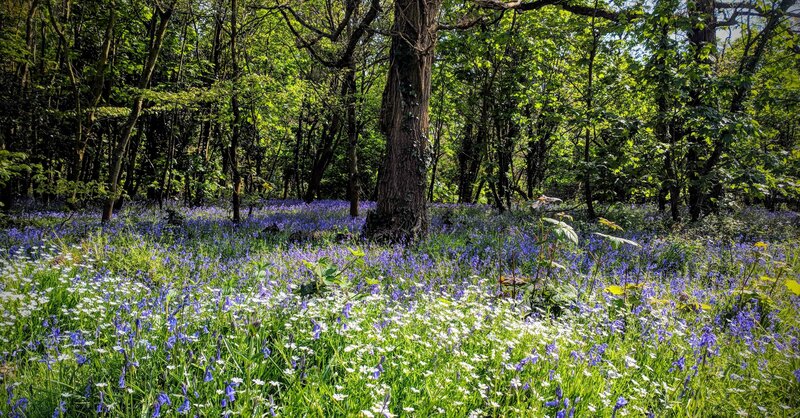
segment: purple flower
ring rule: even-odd
[[[126,368],[124,367],[123,366],[122,371],[118,383],[119,388],[124,389],[126,386],[125,380],[126,372]]]
[[[382,365],[385,360],[385,356],[382,356],[372,375],[372,378],[377,380],[380,376],[383,371],[384,370]]]
[[[187,414],[190,410],[191,407],[188,399],[185,399],[182,404],[178,407],[177,412],[181,414]]]
[[[681,358],[672,363],[672,366],[669,371],[671,372],[675,370],[677,368],[678,370],[683,371],[685,367],[685,356],[682,356]]]
[[[552,343],[547,345],[546,348],[546,355],[552,357],[556,359],[558,358],[558,349],[555,343],[555,342]]]
[[[591,366],[595,366],[603,360],[603,356],[608,346],[605,342],[602,344],[596,344],[589,349],[588,356],[588,364]]]
[[[182,389],[184,400],[177,410],[178,413],[182,414],[186,414],[190,411],[191,405],[188,399],[187,390],[186,386],[182,384]]]
[[[225,408],[236,399],[235,395],[236,393],[235,388],[239,384],[234,382],[229,382],[226,386],[224,393],[224,396],[221,402],[221,407]]]
[[[563,396],[563,392],[560,386],[560,385],[556,387],[555,393],[556,399],[546,402],[545,405],[547,407],[557,407],[559,406]],[[568,405],[568,402],[569,401],[565,400],[567,403],[564,405]]]
[[[161,407],[166,404],[167,405],[171,405],[170,399],[166,393],[161,392],[157,397],[152,416],[154,418],[160,417],[161,411]]]
[[[75,357],[78,364],[78,365],[82,365],[86,363],[88,360],[89,359],[85,356],[78,353],[75,353]]]
[[[211,372],[213,369],[214,368],[210,365],[208,365],[205,371],[204,378],[204,382],[209,382],[213,380],[213,376],[212,376]]]
[[[317,341],[320,337],[321,331],[321,326],[316,321],[312,320],[313,326],[312,333],[313,331],[313,339]]]
[[[800,369],[798,369],[793,372],[793,373],[795,377],[799,384],[800,382]]]
[[[99,391],[99,402],[96,408],[96,412],[100,413],[103,412],[107,412],[109,408],[105,405],[104,400],[104,395],[103,391]]]
[[[168,330],[171,332],[173,332],[177,326],[177,321],[175,317],[174,316],[170,316],[167,320]]]
[[[28,403],[28,399],[24,397],[20,397],[13,405],[11,409],[11,417],[20,418],[27,416],[25,412],[27,409]],[[11,398],[9,398],[7,402],[11,406]],[[10,393],[12,392],[8,391]]]
[[[352,303],[350,302],[348,302],[343,308],[342,313],[345,318],[349,319],[350,317],[350,312],[352,307]]]
[[[621,409],[628,404],[628,402],[624,397],[620,396],[617,400],[612,412],[612,418],[616,416],[617,411]]]
[[[53,413],[52,418],[58,418],[62,416],[66,411],[66,405],[65,401],[61,400],[56,408]]]

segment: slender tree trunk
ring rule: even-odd
[[[165,198],[168,198],[170,185],[172,167],[175,154],[176,143],[175,130],[177,123],[177,111],[173,111],[168,132],[167,145],[167,152],[162,179],[161,180],[161,189],[159,195],[159,209],[163,209],[163,203]]]
[[[101,49],[101,53],[95,66],[95,77],[93,83],[90,102],[86,117],[86,124],[79,123],[78,132],[77,145],[75,149],[75,158],[70,180],[74,182],[72,196],[73,201],[77,198],[78,183],[82,169],[85,155],[91,137],[92,129],[94,124],[97,107],[102,97],[105,80],[105,76],[107,68],[113,39],[113,35],[116,19],[116,12],[112,6],[105,31],[103,43]],[[79,120],[84,116],[79,115]]]
[[[689,15],[697,22],[689,32],[689,40],[694,62],[698,69],[709,77],[712,70],[713,57],[716,53],[716,23],[714,7],[715,0],[697,0],[689,3]],[[701,155],[705,154],[704,147],[705,139],[698,134],[690,133],[686,160],[688,189],[688,202],[690,219],[694,222],[700,218],[705,186],[705,179],[702,173]],[[696,114],[706,113],[705,107],[713,105],[707,93],[706,77],[697,77],[700,81],[694,82],[689,91],[689,104]]]
[[[429,184],[428,199],[431,203],[434,199],[434,195],[436,176],[438,168],[438,164],[441,156],[441,139],[444,123],[443,119],[441,116],[442,107],[444,103],[445,90],[443,82],[439,92],[439,98],[438,102],[439,104],[440,116],[436,124],[434,135],[433,153],[432,158],[431,178]]]
[[[356,86],[355,73],[356,75],[355,60],[351,59],[346,69],[344,84],[346,108],[346,126],[348,138],[348,195],[350,203],[350,217],[357,217],[359,214],[359,203],[360,195],[358,180],[358,138],[359,134],[358,130],[356,114]]]
[[[240,75],[237,54],[237,41],[238,31],[237,24],[238,4],[238,0],[231,0],[231,36],[230,45],[233,76],[233,92],[231,98],[231,104],[233,116],[232,125],[232,134],[229,152],[229,156],[231,168],[233,185],[232,202],[233,218],[233,222],[238,224],[241,220],[240,209],[241,175],[239,171],[238,160],[237,156],[241,121],[241,117],[238,100],[238,83]]]
[[[139,182],[136,177],[136,162],[140,145],[141,145],[144,128],[140,128],[137,132],[130,145],[130,148],[127,153],[128,155],[126,166],[125,183],[125,194],[133,199],[136,195]],[[147,118],[142,122],[145,123]]]
[[[118,198],[118,183],[125,151],[143,107],[144,98],[140,92],[134,99],[127,119],[123,127],[121,135],[115,146],[112,158],[112,163],[109,175],[109,195],[106,200],[102,216],[102,222],[109,222],[113,214],[115,200]],[[148,56],[137,84],[137,89],[144,90],[149,85],[168,25],[172,15],[175,3],[170,3],[165,10],[156,10],[150,23],[153,29],[148,48]]]
[[[792,5],[796,4],[798,0],[782,0],[777,7],[766,14],[767,21],[762,30],[750,41],[755,43],[752,54],[747,53],[752,44],[746,46],[744,55],[739,64],[738,74],[741,78],[742,82],[735,84],[729,107],[730,113],[734,115],[743,112],[745,104],[752,90],[753,77],[762,60],[767,47],[769,43],[775,35],[778,27],[786,12]],[[725,151],[727,142],[724,137],[728,135],[735,136],[736,132],[719,132],[711,153],[702,166],[700,176],[703,179],[709,178]],[[708,194],[701,199],[701,210],[705,213],[709,213],[718,209],[719,201],[722,197],[724,189],[721,178],[715,177],[708,180],[710,187],[707,193],[704,189],[701,193]]]
[[[338,144],[342,121],[341,113],[338,108],[334,108],[324,123],[319,143],[312,161],[312,166],[308,182],[308,187],[304,196],[304,201],[308,203],[312,202],[318,195],[324,174],[333,158]],[[338,86],[338,79],[332,83],[332,91],[339,89],[340,97],[347,103],[348,91],[349,87],[343,83],[342,86]]]
[[[585,130],[585,135],[583,151],[584,173],[583,171],[584,189],[584,196],[587,206],[587,215],[589,219],[595,219],[596,215],[593,202],[592,175],[593,175],[591,166],[590,149],[595,116],[593,106],[593,73],[599,38],[599,34],[595,27],[595,19],[593,16],[591,28],[592,32],[592,42],[589,54],[588,67],[588,76],[586,96],[587,126]]]
[[[657,140],[664,144],[668,147],[664,155],[664,176],[659,193],[659,210],[663,212],[666,208],[666,195],[669,194],[670,213],[673,221],[680,221],[680,186],[676,168],[677,160],[675,155],[678,137],[670,112],[673,110],[670,101],[669,74],[667,70],[666,53],[669,47],[669,26],[662,24],[658,50],[654,63],[656,78],[656,100],[657,110],[655,132]]]
[[[387,143],[382,176],[378,185],[377,208],[367,216],[366,235],[378,240],[413,241],[427,237],[430,220],[425,190],[429,155],[428,146],[428,108],[430,96],[432,68],[436,38],[435,26],[442,0],[395,0],[389,73],[383,96],[381,112],[381,130],[386,135]]]
[[[26,18],[25,31],[25,37],[27,52],[32,55],[32,59],[23,61],[19,69],[20,88],[23,93],[26,92],[30,79],[29,61],[30,62],[35,60],[35,42],[33,34],[34,30],[34,18],[39,4],[38,0],[30,0],[28,11]]]
[[[471,203],[474,189],[474,184],[477,177],[477,172],[474,168],[474,161],[479,160],[476,156],[476,139],[474,138],[473,125],[468,122],[464,127],[460,147],[457,158],[459,171],[458,182],[458,203]]]

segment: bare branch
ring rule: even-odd
[[[285,5],[279,6],[279,10],[300,47],[307,50],[315,60],[327,67],[339,69],[347,67],[352,60],[356,49],[364,36],[372,36],[375,32],[370,27],[380,12],[380,0],[371,0],[368,10],[345,42],[343,50],[333,58],[325,58],[316,50],[315,46],[323,37],[333,42],[337,42],[340,36],[348,26],[358,6],[358,1],[347,1],[345,13],[343,18],[332,32],[326,32],[309,24],[290,7]],[[309,39],[305,38],[295,26],[293,20],[297,22],[303,27],[313,32],[316,36]]]
[[[440,23],[435,26],[434,30],[464,30],[469,29],[477,25],[492,25],[498,22],[502,17],[505,11],[501,9],[501,13],[489,20],[487,16],[483,15],[470,19],[469,20],[465,14],[456,24],[444,24]]]
[[[637,11],[624,11],[618,12],[576,4],[570,0],[536,0],[528,2],[519,1],[487,0],[473,0],[478,7],[497,10],[513,10],[524,11],[541,9],[546,6],[555,6],[575,14],[586,16],[603,18],[612,21],[616,22],[620,21],[622,16],[633,17],[637,17],[642,14]]]
[[[715,2],[715,9],[732,9],[737,11],[733,14],[739,13],[740,15],[765,17],[775,10],[766,10],[754,3],[750,3],[738,2],[734,3],[724,2]],[[800,18],[800,12],[787,11],[781,11],[783,15],[796,18]]]

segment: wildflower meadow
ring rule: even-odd
[[[374,243],[359,236],[365,218],[349,218],[347,202],[265,201],[251,208],[239,225],[231,223],[227,210],[218,207],[174,208],[169,216],[156,209],[129,204],[112,223],[100,226],[92,213],[33,212],[16,217],[0,234],[0,417],[167,417],[182,416],[271,417],[659,417],[800,416],[800,215],[752,208],[674,229],[650,206],[612,206],[598,223],[568,216],[558,208],[529,208],[500,216],[486,206],[434,205],[429,239],[412,245]]]

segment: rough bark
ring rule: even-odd
[[[433,55],[436,40],[435,25],[442,0],[396,0],[395,5],[389,71],[381,108],[381,129],[388,141],[383,164],[383,172],[377,188],[377,208],[368,214],[365,229],[366,235],[376,240],[403,241],[413,241],[426,238],[430,221],[425,190],[429,155],[428,130],[429,120],[428,109],[430,97]]]

